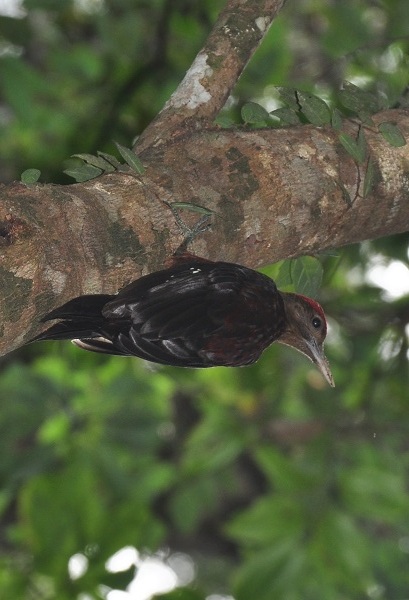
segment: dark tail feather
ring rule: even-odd
[[[45,315],[41,320],[43,322],[55,319],[68,319],[89,320],[93,318],[102,318],[102,309],[106,303],[113,299],[113,295],[94,294],[96,295],[86,295],[75,298]]]
[[[95,320],[95,330],[93,327],[93,322],[75,321],[70,320],[68,321],[63,321],[54,325],[53,325],[29,341],[32,342],[46,340],[71,340],[77,338],[91,338],[97,335],[96,330],[98,330],[98,322]]]
[[[31,342],[45,340],[59,340],[81,338],[91,338],[97,336],[100,328],[103,324],[105,320],[101,312],[105,304],[113,298],[112,295],[87,295],[78,297],[71,300],[47,314],[40,320],[43,322],[59,318],[60,322],[53,325],[31,340]]]

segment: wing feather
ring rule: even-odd
[[[165,364],[200,367],[211,366],[203,350],[207,339],[220,329],[227,314],[239,296],[245,274],[240,272],[236,266],[228,263],[194,263],[181,266],[173,269],[171,274],[167,271],[154,273],[140,279],[124,288],[114,299],[105,305],[102,312],[110,324],[131,320],[132,328],[122,327],[116,343],[123,353],[130,353],[144,359]]]
[[[275,284],[271,279],[239,265],[230,263],[197,261],[181,265],[145,276],[126,286],[114,297],[98,297],[107,301],[95,307],[92,299],[70,301],[62,310],[52,313],[52,318],[66,319],[47,330],[56,338],[69,337],[69,332],[75,332],[74,343],[87,350],[124,355],[133,355],[149,361],[176,366],[207,367],[217,364],[225,364],[231,355],[231,364],[244,364],[255,360],[264,347],[273,341],[264,327],[267,318],[273,322],[277,315],[277,308],[269,308],[271,298],[276,292]],[[250,335],[255,330],[260,331],[263,339],[258,346],[258,354],[250,355],[254,345]],[[82,310],[89,305],[90,311]],[[90,318],[88,323],[86,311]]]

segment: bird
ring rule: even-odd
[[[217,366],[238,367],[254,364],[266,348],[275,342],[290,346],[308,357],[318,368],[330,386],[335,386],[328,361],[324,353],[324,342],[327,332],[327,323],[323,309],[315,300],[299,294],[279,291],[273,279],[257,271],[236,263],[209,260],[185,252],[174,257],[171,266],[141,277],[124,287],[115,295],[101,294],[83,295],[72,299],[44,316],[42,322],[58,321],[30,341],[70,339],[76,346],[85,350],[114,355],[133,356],[155,363],[180,367],[207,368]]]

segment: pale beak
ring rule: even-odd
[[[324,353],[323,346],[318,344],[315,340],[313,340],[306,342],[309,352],[307,355],[317,366],[321,373],[325,378],[331,387],[335,387],[334,380],[330,368],[329,363]]]

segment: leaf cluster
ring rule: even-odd
[[[125,171],[124,166],[113,156],[104,152],[98,151],[97,156],[89,154],[76,154],[72,155],[73,159],[69,165],[63,172],[73,178],[78,182],[84,182],[95,178],[105,173],[111,173],[117,171]],[[136,154],[130,149],[118,143],[115,144],[126,165],[138,175],[142,175],[144,172],[143,164]]]

